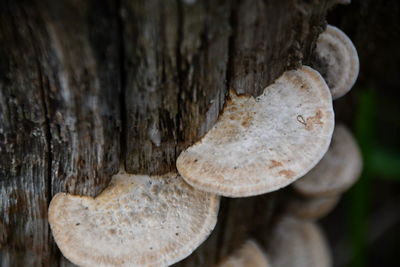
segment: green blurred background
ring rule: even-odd
[[[321,222],[326,232],[333,252],[334,266],[342,267],[349,266],[377,266],[381,267],[400,266],[400,109],[400,1],[396,0],[380,1],[372,0],[354,1],[349,5],[338,5],[328,13],[328,23],[339,27],[352,39],[358,51],[360,59],[360,76],[354,88],[349,94],[334,102],[337,121],[342,121],[350,127],[357,138],[363,154],[364,166],[362,177],[354,187],[344,195],[338,207]]]

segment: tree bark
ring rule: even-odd
[[[72,0],[18,1],[9,0],[0,2],[0,215],[0,266],[66,266],[71,265],[59,253],[52,238],[47,219],[47,208],[52,196],[59,191],[94,196],[104,189],[121,164],[131,173],[159,174],[175,170],[175,160],[183,149],[196,141],[211,128],[224,104],[228,89],[256,96],[285,70],[310,62],[310,55],[318,35],[324,28],[326,12],[333,1],[257,0],[230,1],[226,0],[152,0],[142,1],[128,0],[76,1]],[[277,208],[274,194],[242,199],[222,199],[218,225],[210,238],[194,253],[176,266],[211,266],[224,257],[250,236],[265,244],[271,216]]]

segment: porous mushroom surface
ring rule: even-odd
[[[305,174],[318,163],[327,150],[330,142],[334,125],[334,116],[331,95],[325,82],[319,73],[306,65],[296,70],[287,71],[271,85],[264,89],[263,94],[256,98],[246,95],[237,96],[232,91],[218,120],[212,129],[199,141],[181,153],[177,160],[177,168],[179,172],[186,181],[198,189],[230,197],[243,197],[266,193],[286,186]]]
[[[317,63],[316,69],[322,73],[331,91],[333,99],[336,99],[346,94],[353,86],[358,76],[359,70],[359,58],[355,47],[346,34],[336,27],[328,25],[325,31],[319,35],[315,51],[317,59]]]
[[[296,197],[289,200],[286,207],[286,211],[293,216],[301,219],[308,220],[317,220],[323,217],[333,210],[337,204],[340,199],[340,196],[334,196],[330,197],[324,197],[308,198]]]
[[[213,194],[197,191],[183,181],[179,175],[171,173],[161,176],[131,175],[121,172],[112,178],[111,185],[95,198],[70,195],[63,193],[58,193],[52,200],[49,207],[49,221],[54,238],[63,255],[76,265],[83,266],[166,266],[174,263],[188,256],[205,240],[215,226],[219,204],[219,197]]]
[[[330,267],[332,264],[331,256],[329,247],[323,233],[316,223],[297,219],[289,216],[285,216],[277,222],[269,239],[269,244],[266,253],[272,266],[277,267],[308,267],[312,266],[325,267]]]
[[[235,251],[226,259],[216,266],[218,267],[269,267],[270,265],[266,256],[264,252],[257,243],[255,240],[249,239],[244,243],[242,247]]]
[[[338,124],[335,129],[330,147],[328,151],[320,162],[308,173],[302,178],[295,182],[293,185],[296,191],[306,196],[313,197],[324,197],[335,196],[345,191],[354,184],[360,175],[362,168],[362,157],[356,141],[349,130],[343,124]]]

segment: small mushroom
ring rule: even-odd
[[[308,221],[299,220],[289,216],[284,216],[277,223],[274,228],[269,240],[269,245],[266,254],[272,266],[277,267],[309,267],[313,266],[324,267],[328,267],[332,265],[331,254],[327,242],[323,233],[316,223]]]
[[[286,211],[290,214],[300,219],[309,220],[317,220],[323,217],[333,210],[337,204],[340,199],[340,196],[334,196],[330,197],[321,197],[313,198],[295,197],[288,201],[286,208]]]
[[[332,142],[328,151],[321,161],[308,173],[302,178],[297,181],[293,184],[294,189],[303,195],[310,197],[327,197],[339,195],[345,191],[354,184],[360,175],[362,168],[362,158],[357,144],[350,131],[343,125],[340,124],[336,126],[333,136]]]
[[[230,256],[216,267],[267,267],[271,266],[269,263],[267,258],[263,250],[259,246],[256,241],[251,239],[247,240],[241,248],[233,252]]]
[[[280,189],[302,176],[315,166],[328,149],[334,125],[334,116],[330,92],[325,82],[318,72],[307,66],[295,70],[287,71],[271,85],[264,89],[263,94],[256,98],[246,95],[237,96],[232,91],[223,111],[213,128],[198,142],[181,153],[177,160],[177,168],[179,172],[186,181],[198,189],[230,197],[241,197],[257,195]]]
[[[85,266],[166,266],[174,263],[188,256],[206,239],[216,224],[219,204],[219,197],[213,194],[195,190],[184,182],[179,175],[171,173],[161,176],[131,175],[121,172],[112,178],[111,185],[95,198],[58,193],[52,200],[49,207],[49,221],[54,238],[63,255],[76,265]]]
[[[339,29],[331,25],[328,25],[325,31],[319,35],[315,51],[316,60],[316,64],[315,68],[323,75],[331,91],[333,99],[336,99],[346,94],[353,86],[358,76],[359,70],[359,58],[355,47],[346,34]]]

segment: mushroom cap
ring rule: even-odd
[[[328,25],[325,31],[319,35],[315,51],[317,57],[320,65],[315,68],[322,73],[331,91],[333,99],[336,99],[346,94],[353,86],[358,76],[359,70],[359,58],[355,46],[346,34],[339,29],[331,25]]]
[[[333,210],[337,204],[340,199],[340,196],[333,196],[331,197],[304,198],[297,197],[290,200],[287,205],[286,210],[288,213],[300,219],[311,220],[317,220],[323,217]]]
[[[216,224],[219,205],[219,197],[213,194],[198,191],[185,183],[179,175],[171,173],[161,176],[131,175],[124,173],[120,173],[112,177],[111,185],[95,198],[58,193],[53,198],[49,207],[49,221],[55,240],[63,255],[76,265],[83,266],[166,266],[174,263],[188,256],[206,239]]]
[[[263,94],[256,98],[245,95],[237,96],[231,92],[230,97],[226,102],[224,109],[213,128],[199,141],[181,153],[177,160],[177,168],[179,172],[186,181],[198,189],[230,197],[241,197],[261,194],[277,190],[291,183],[306,173],[317,164],[328,149],[334,126],[334,116],[331,95],[325,82],[318,72],[306,65],[296,70],[287,71],[271,85],[264,89]]]
[[[324,197],[335,196],[342,193],[352,186],[357,180],[360,175],[362,168],[362,157],[356,141],[349,130],[343,124],[338,124],[335,129],[330,147],[328,151],[320,162],[308,173],[302,178],[297,181],[293,184],[294,189],[303,195],[310,197]]]
[[[273,267],[308,267],[313,266],[324,267],[328,267],[332,265],[330,250],[324,235],[323,233],[316,223],[308,221],[299,220],[289,216],[284,216],[275,226],[271,235],[267,252],[268,259]]]
[[[259,246],[256,241],[251,239],[247,240],[241,248],[235,251],[225,260],[217,266],[220,267],[269,267],[270,265],[266,256],[263,250]]]

